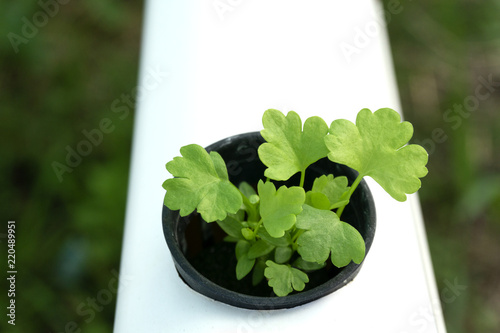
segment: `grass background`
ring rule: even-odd
[[[12,32],[22,36],[23,17],[31,21],[43,8],[34,1],[2,2],[0,26],[0,131],[1,135],[0,180],[0,215],[3,221],[0,236],[2,252],[7,252],[6,225],[7,220],[16,220],[17,307],[15,330],[2,319],[0,329],[7,332],[61,332],[80,328],[84,332],[108,332],[112,330],[116,297],[114,281],[120,258],[133,121],[133,113],[122,119],[112,112],[112,103],[123,94],[130,94],[136,86],[143,10],[143,1],[88,0],[83,2],[71,1],[57,7],[57,12],[20,44],[13,46],[7,35]],[[430,152],[429,174],[424,180],[420,195],[438,287],[441,295],[448,332],[500,332],[500,261],[497,256],[500,251],[500,116],[498,110],[500,85],[491,91],[480,88],[482,78],[500,83],[500,1],[407,0],[400,2],[400,10],[386,19],[405,118],[415,124],[415,141],[424,145]],[[98,129],[103,118],[108,118],[113,128],[72,171],[63,173],[61,182],[54,172],[53,162],[65,163],[68,146],[74,150],[85,137],[83,132]],[[474,100],[477,89],[489,95],[467,111],[466,104]],[[1,289],[8,290],[6,280],[2,278]],[[102,299],[105,303],[94,303],[93,299]]]

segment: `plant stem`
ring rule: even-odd
[[[353,193],[357,187],[364,176],[365,175],[359,174],[351,186],[347,196],[347,200],[351,200],[350,199]],[[336,212],[339,218],[340,218],[346,205],[345,205],[341,207]]]
[[[292,238],[292,243],[295,243],[298,238],[305,230],[301,229],[299,229]]]
[[[243,203],[246,208],[247,208],[248,218],[249,221],[256,221],[259,219],[259,215],[257,210],[256,208],[244,194],[238,189],[242,197]]]
[[[299,186],[303,188],[304,187],[305,177],[305,170],[301,171],[301,176]]]
[[[254,236],[254,238],[255,238],[259,229],[263,222],[263,219],[260,219],[260,220],[255,228],[253,232]]]

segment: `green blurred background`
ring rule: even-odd
[[[7,251],[7,220],[16,220],[17,251],[16,326],[7,325],[5,317],[0,322],[0,330],[8,332],[61,332],[80,329],[84,332],[112,332],[116,298],[115,285],[120,259],[134,112],[122,118],[112,111],[113,102],[124,94],[130,94],[136,86],[143,15],[143,1],[87,0],[45,8],[35,1],[2,2],[0,61],[1,205],[2,228],[0,234],[2,253]],[[500,332],[500,261],[497,256],[500,251],[500,116],[498,110],[500,103],[500,1],[408,1],[400,1],[399,11],[386,17],[405,118],[415,124],[415,141],[425,146],[430,153],[429,174],[424,180],[420,195],[438,287],[442,297],[443,312],[449,332]],[[110,129],[81,161],[74,160],[75,167],[56,174],[53,165],[64,164],[68,149],[76,149],[86,137],[84,133],[98,129],[104,118],[109,119]],[[16,39],[11,33],[23,36],[23,18],[39,20],[39,29],[24,31],[26,38]],[[45,22],[39,11],[52,13]],[[1,289],[8,290],[6,280],[2,278]],[[7,299],[2,297],[2,307],[7,307]],[[92,303],[96,297],[106,302]],[[483,80],[492,81],[487,89]]]

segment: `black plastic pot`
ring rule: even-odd
[[[250,276],[238,282],[235,275],[236,258],[234,252],[234,244],[222,241],[224,234],[216,223],[205,223],[196,212],[186,217],[180,217],[177,211],[172,211],[163,205],[163,225],[164,235],[180,277],[194,290],[213,299],[242,308],[264,310],[290,308],[316,300],[337,290],[353,280],[362,266],[352,262],[347,266],[340,269],[330,264],[325,269],[309,274],[310,282],[306,284],[306,289],[299,293],[293,293],[283,297],[277,297],[272,294],[272,290],[264,280],[258,288],[252,286]],[[208,146],[207,151],[216,151],[221,154],[227,165],[230,180],[236,185],[243,181],[256,185],[259,179],[266,179],[263,175],[265,167],[258,158],[257,149],[264,141],[259,132],[253,132],[230,137]],[[362,181],[354,193],[342,216],[342,220],[349,223],[357,229],[365,240],[367,255],[373,240],[376,223],[374,202],[366,183]],[[308,167],[306,174],[305,188],[312,186],[313,180],[320,175],[332,173],[336,176],[345,175],[351,184],[357,176],[357,172],[343,165],[334,163],[325,158]],[[284,184],[296,185],[300,182],[297,174]],[[277,188],[282,183],[277,183]]]

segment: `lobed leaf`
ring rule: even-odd
[[[277,238],[284,236],[285,232],[294,226],[296,219],[296,215],[302,211],[302,206],[305,200],[305,192],[303,188],[297,187],[291,187],[281,186],[277,191],[273,183],[269,182],[264,183],[261,179],[258,184],[258,191],[260,198],[260,213],[264,227],[270,236]]]
[[[330,152],[328,156],[331,161],[346,165],[358,171],[361,176],[370,176],[376,181],[395,199],[399,201],[406,201],[406,195],[417,191],[421,186],[420,178],[424,177],[428,172],[426,166],[428,159],[428,155],[424,148],[418,145],[406,145],[413,135],[413,126],[408,122],[402,122],[399,114],[394,110],[387,108],[377,110],[373,114],[369,109],[364,109],[359,112],[356,119],[356,124],[344,119],[335,120],[330,125],[330,135],[325,137],[325,142]]]
[[[240,192],[229,180],[226,166],[224,161],[220,155],[216,152],[208,153],[203,147],[193,144],[181,148],[180,150],[182,157],[176,157],[171,161],[166,164],[166,168],[175,178],[167,179],[162,186],[167,190],[164,201],[166,206],[173,210],[180,210],[180,215],[185,216],[192,213],[196,208],[206,222],[212,222],[218,220],[224,220],[229,212],[234,214],[238,211],[242,204],[242,198]]]
[[[302,213],[297,218],[296,227],[305,230],[297,239],[298,251],[304,261],[322,264],[327,260],[329,255],[333,264],[338,267],[343,267],[349,264],[351,260],[358,264],[364,259],[365,251],[365,244],[363,238],[356,229],[347,223],[341,221],[334,212],[326,210],[321,210],[304,204]]]
[[[345,196],[349,190],[348,181],[345,176],[334,177],[331,173],[328,175],[323,175],[315,179],[311,191],[307,192],[306,203],[316,208],[328,210],[334,209],[342,205],[346,205],[348,201]]]
[[[288,265],[277,264],[270,260],[266,261],[267,267],[264,272],[267,279],[268,277],[268,282],[269,286],[273,288],[274,293],[278,296],[286,296],[294,290],[298,291],[302,291],[305,287],[305,283],[309,282],[307,274],[299,270]]]
[[[309,118],[305,121],[303,130],[301,119],[297,113],[290,111],[286,116],[278,110],[270,109],[263,114],[263,124],[264,128],[260,133],[267,142],[262,144],[258,149],[258,153],[261,160],[268,168],[265,171],[265,176],[275,180],[288,180],[291,176],[300,171],[304,171],[311,164],[322,158],[327,156],[328,152],[323,139],[328,132],[328,127],[324,120],[319,117],[313,117]]]

